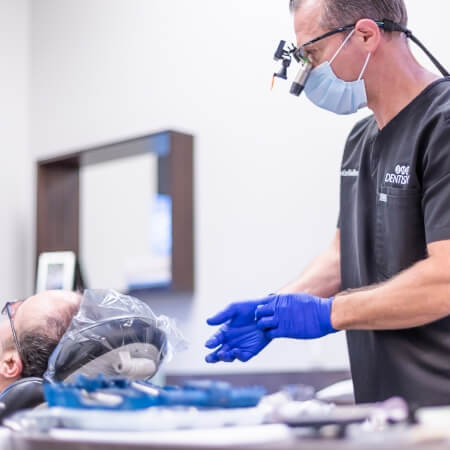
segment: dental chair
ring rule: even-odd
[[[167,335],[157,324],[153,318],[141,316],[124,316],[104,319],[74,330],[68,330],[49,359],[48,369],[43,378],[24,378],[9,386],[0,396],[0,421],[15,412],[25,409],[34,408],[45,403],[43,388],[44,380],[49,382],[72,381],[79,375],[94,376],[100,373],[111,376],[120,376],[135,380],[149,379],[155,374],[167,353]]]
[[[17,411],[24,409],[33,408],[45,402],[43,391],[43,378],[30,377],[28,378],[24,378],[17,381],[5,389],[0,396],[0,422],[2,422],[4,418]]]

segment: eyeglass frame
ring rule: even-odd
[[[22,302],[24,301],[22,300],[16,300],[12,301],[8,301],[4,306],[1,311],[1,314],[4,315],[6,311],[9,320],[12,333],[14,342],[17,350],[22,361],[23,361],[23,356],[22,349],[20,345],[14,325],[14,320],[11,311],[11,306],[17,303]]]
[[[303,53],[303,49],[308,46],[320,41],[326,38],[342,32],[349,31],[355,28],[357,24],[350,24],[352,25],[347,25],[334,29],[323,34],[309,41],[297,48],[293,52],[293,56],[298,62],[302,60],[304,61],[311,62]],[[384,26],[384,21],[374,21],[380,27]]]

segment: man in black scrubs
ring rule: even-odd
[[[213,352],[205,358],[209,362],[241,360],[246,361],[258,353],[275,338],[313,339],[340,330],[346,330],[356,402],[380,401],[397,394],[419,405],[450,404],[450,78],[442,78],[428,71],[417,62],[410,51],[407,33],[385,28],[383,19],[407,27],[407,11],[403,0],[291,0],[297,43],[313,67],[304,92],[316,105],[339,114],[350,114],[367,105],[374,114],[356,124],[345,145],[341,170],[340,216],[337,231],[330,248],[315,260],[299,278],[274,295],[252,301],[234,303],[207,321],[211,325],[223,325],[206,344]]]

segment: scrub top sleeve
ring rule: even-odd
[[[437,125],[430,134],[429,141],[423,160],[423,178],[422,207],[424,215],[424,222],[426,238],[427,243],[450,239],[450,113],[446,116],[442,116]]]

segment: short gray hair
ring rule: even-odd
[[[316,0],[323,2],[323,11],[321,19],[321,24],[326,28],[335,28],[356,23],[359,19],[369,18],[375,20],[380,20],[387,19],[406,27],[408,22],[408,15],[404,0]],[[295,12],[302,4],[304,0],[290,0],[290,8],[291,12]]]

